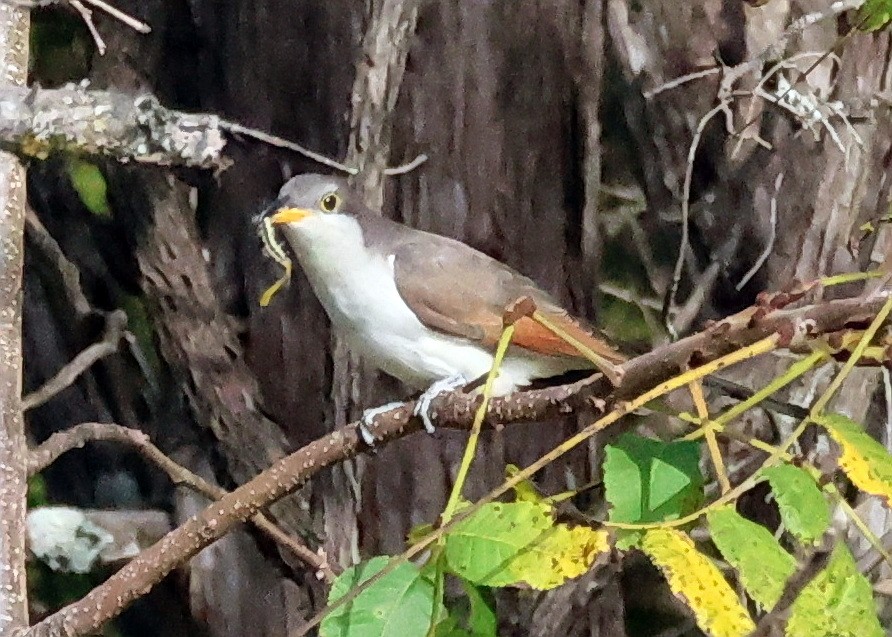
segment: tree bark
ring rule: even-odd
[[[25,171],[16,158],[0,151],[0,273],[0,510],[0,623],[0,634],[11,635],[28,627],[28,604],[25,568],[25,511],[27,488],[27,451],[21,402],[22,380],[22,279],[25,206]],[[29,15],[25,11],[8,4],[0,4],[0,65],[3,69],[2,85],[23,86],[26,80],[28,64]]]

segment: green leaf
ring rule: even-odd
[[[404,563],[362,592],[352,601],[335,609],[321,622],[320,633],[321,637],[403,637],[409,635],[426,635],[434,612],[434,585],[432,580],[421,573],[417,567],[410,563]],[[388,556],[378,556],[345,571],[334,582],[329,594],[328,603],[335,602],[345,594],[383,569],[389,562]]]
[[[610,522],[639,523],[677,519],[697,509],[703,501],[703,477],[700,471],[700,444],[692,441],[662,442],[634,435],[628,434],[619,438],[616,444],[607,446],[604,467],[604,480],[607,500],[612,505],[609,515]]]
[[[476,637],[472,633],[461,627],[457,618],[452,615],[450,615],[436,625],[434,633],[435,637]]]
[[[839,460],[839,465],[855,486],[867,493],[879,496],[885,499],[888,505],[892,506],[892,455],[878,442],[863,430],[859,424],[842,414],[832,414],[818,418],[818,423],[827,429],[828,433],[841,448],[842,454]]]
[[[94,214],[107,219],[111,214],[111,209],[107,197],[107,186],[104,176],[98,167],[94,164],[78,158],[71,158],[68,163],[67,170],[73,186],[77,192],[83,204]]]
[[[786,582],[796,569],[796,562],[793,556],[786,552],[770,532],[766,528],[739,515],[732,506],[725,506],[708,513],[707,518],[712,540],[723,556],[737,571],[741,582],[750,596],[765,610],[771,610],[781,597]]]
[[[434,633],[435,637],[498,637],[497,628],[497,618],[493,609],[494,601],[489,590],[478,588],[466,580],[460,579],[467,595],[467,605],[464,599],[456,600],[454,607],[450,607],[447,616],[437,624]]]
[[[829,527],[831,515],[829,505],[811,475],[803,469],[790,464],[782,464],[766,469],[762,473],[768,480],[776,499],[784,526],[792,535],[805,544],[817,543]]]
[[[468,621],[470,632],[474,637],[498,637],[498,624],[496,615],[493,606],[494,600],[488,600],[487,592],[476,587],[468,581],[462,580],[466,592],[470,602],[470,610]]]
[[[786,629],[786,637],[883,637],[884,633],[878,620],[870,583],[857,569],[855,561],[846,545],[840,542],[835,548],[827,567],[808,584],[793,603]]]
[[[446,535],[445,557],[450,571],[478,585],[493,586],[525,585],[541,590],[552,588],[585,572],[597,556],[608,549],[607,532],[554,523],[551,507],[544,503],[521,501],[510,503],[492,503],[485,505]]]
[[[859,10],[856,23],[862,31],[873,31],[881,29],[892,22],[892,0],[866,0]]]
[[[745,608],[741,604],[736,594],[716,566],[708,557],[697,551],[692,540],[682,532],[669,528],[658,528],[645,531],[640,547],[665,576],[672,592],[691,609],[701,630],[714,637],[742,637],[749,634],[755,629],[755,625]]]

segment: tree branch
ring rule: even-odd
[[[83,447],[89,442],[106,441],[116,442],[132,446],[145,458],[166,473],[175,484],[188,486],[212,500],[219,500],[228,494],[226,490],[208,481],[171,459],[152,443],[146,434],[138,430],[111,423],[83,423],[54,434],[30,453],[28,465],[29,476],[42,471],[66,452]],[[263,514],[258,514],[250,521],[274,541],[285,547],[317,573],[332,582],[335,576],[324,555],[317,554],[281,529]]]
[[[91,345],[82,351],[51,378],[44,383],[41,387],[25,396],[22,400],[22,411],[28,411],[48,401],[75,382],[77,378],[99,360],[118,351],[120,341],[124,335],[127,322],[127,315],[122,309],[107,314],[105,331],[100,341]]]
[[[777,333],[783,345],[795,350],[806,348],[809,340],[865,325],[884,303],[885,298],[855,298],[792,309],[774,309],[800,296],[796,293],[763,297],[761,304],[710,326],[704,331],[661,348],[625,363],[623,385],[610,395],[609,385],[598,377],[565,386],[526,392],[492,400],[486,422],[495,426],[511,422],[546,419],[551,416],[573,412],[585,405],[606,411],[609,405],[628,399],[676,375],[680,370],[701,364]],[[322,469],[359,453],[366,448],[357,432],[358,423],[351,423],[274,463],[269,469],[214,503],[138,556],[83,599],[59,611],[33,627],[27,635],[45,637],[61,634],[77,635],[95,631],[187,559],[266,506],[293,491]],[[435,421],[441,426],[464,429],[470,427],[477,401],[475,396],[452,392],[434,400]],[[412,416],[413,403],[407,403],[377,417],[372,428],[381,443],[421,430],[422,424]]]
[[[147,163],[221,169],[229,163],[222,155],[225,142],[219,119],[216,115],[185,113],[164,108],[152,95],[131,96],[111,91],[87,91],[72,84],[60,89],[49,89],[10,87],[0,89],[0,138],[3,148],[27,156],[46,158],[51,152],[68,150],[110,156],[123,161],[131,160]]]
[[[291,141],[205,113],[187,113],[163,107],[151,94],[134,96],[115,91],[87,90],[80,86],[69,85],[58,89],[11,87],[0,88],[0,148],[23,156],[44,159],[54,152],[69,151],[109,156],[123,162],[132,161],[148,164],[182,166],[222,170],[231,163],[224,155],[227,134],[247,136],[267,144],[293,151],[329,167],[355,174],[358,169],[342,164]],[[411,171],[426,160],[423,154],[404,165],[384,169],[384,174],[400,174]]]
[[[25,508],[27,488],[27,452],[22,411],[20,402],[22,382],[22,355],[21,324],[23,245],[26,193],[24,169],[14,156],[0,152],[0,513],[0,631],[0,635],[15,635],[29,626],[25,566]],[[27,12],[0,3],[0,66],[3,70],[0,89],[25,84],[28,66],[29,21]]]

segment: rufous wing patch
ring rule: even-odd
[[[523,317],[515,323],[515,331],[512,343],[517,346],[544,355],[567,356],[581,359],[585,358],[575,347],[529,317]],[[591,333],[579,325],[575,320],[564,314],[544,313],[549,320],[557,325],[568,334],[591,349],[596,354],[613,363],[621,363],[627,359],[612,347],[603,339]]]

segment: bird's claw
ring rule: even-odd
[[[373,408],[364,411],[357,427],[358,434],[369,448],[375,448],[376,438],[372,431],[375,427],[374,420],[378,415],[385,413],[403,405],[402,402],[397,401]]]
[[[435,382],[417,399],[414,411],[414,415],[420,417],[427,432],[432,434],[435,430],[431,417],[430,410],[431,404],[434,398],[443,393],[451,392],[461,388],[468,384],[468,380],[462,375],[455,375]]]

